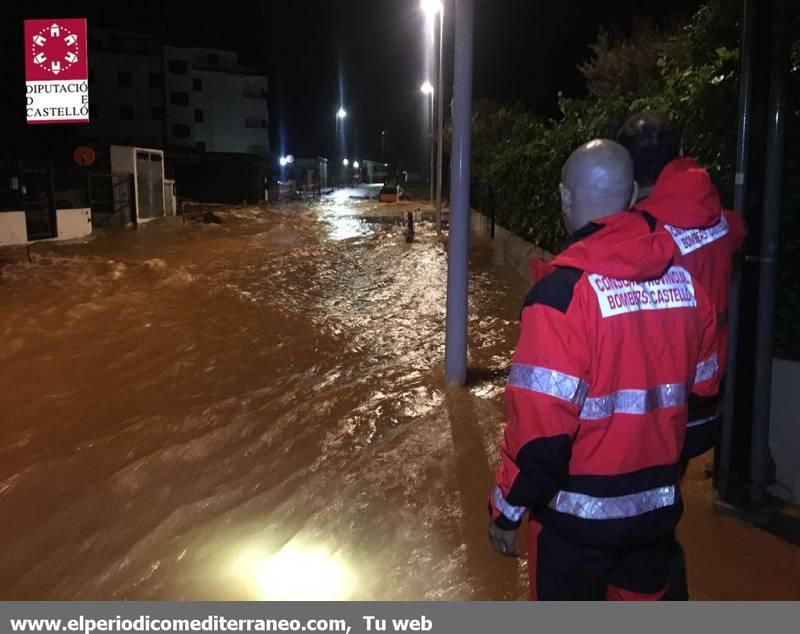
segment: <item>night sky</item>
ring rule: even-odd
[[[187,12],[185,3],[150,2],[126,3],[36,2],[8,3],[0,20],[1,58],[5,94],[24,96],[21,71],[22,17],[87,17],[91,26],[152,33],[168,43],[238,49],[244,61],[266,72],[270,78],[270,111],[273,152],[297,155],[335,155],[335,113],[341,97],[347,111],[348,152],[355,158],[380,158],[382,129],[387,130],[390,148],[396,158],[406,162],[424,159],[426,101],[418,89],[424,78],[424,19],[417,0],[306,0],[246,2],[197,3]],[[590,55],[588,47],[602,24],[629,31],[633,15],[651,15],[657,23],[670,16],[691,14],[699,5],[701,0],[608,0],[602,3],[589,0],[476,0],[474,97],[522,101],[541,114],[555,115],[557,92],[577,97],[583,95],[583,81],[575,66]],[[446,0],[446,78],[451,77],[453,0]],[[4,130],[23,124],[3,118]],[[445,96],[449,101],[450,81],[445,80]]]

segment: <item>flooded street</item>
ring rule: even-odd
[[[3,545],[0,592],[4,599],[506,599],[526,596],[526,565],[492,556],[485,537],[486,499],[503,418],[502,389],[516,335],[518,311],[527,283],[495,261],[486,243],[474,241],[471,286],[471,384],[467,391],[445,389],[443,375],[446,252],[429,224],[418,225],[414,244],[406,244],[400,212],[342,196],[270,209],[242,208],[218,211],[224,224],[153,225],[75,245],[35,244],[30,261],[11,261],[0,268],[0,385],[0,541]]]

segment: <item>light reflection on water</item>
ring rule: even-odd
[[[306,545],[290,542],[275,553],[269,554],[258,548],[247,548],[236,556],[230,571],[235,584],[248,588],[250,594],[257,600],[292,601],[301,600],[318,601],[345,600],[351,597],[355,588],[355,574],[339,554],[333,553],[318,545]]]

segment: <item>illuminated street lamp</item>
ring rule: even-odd
[[[439,17],[439,41],[437,86],[438,98],[438,140],[437,167],[438,175],[436,179],[437,183],[436,196],[436,226],[437,232],[441,232],[442,184],[443,160],[443,132],[444,106],[442,98],[444,94],[443,85],[443,61],[444,39],[444,6],[442,0],[422,0],[420,6],[425,16],[429,27],[433,32],[436,17]]]
[[[434,127],[434,88],[430,81],[426,80],[420,87],[421,92],[430,98],[430,130],[429,134],[430,146],[430,201],[433,206],[434,202],[435,165]]]
[[[342,164],[345,168],[346,167],[349,165],[349,160],[346,158],[344,158],[342,162]]]
[[[443,3],[439,0],[422,0],[421,5],[420,4],[422,10],[429,19],[433,19],[439,13],[443,12]]]
[[[346,118],[347,114],[346,110],[342,107],[340,107],[336,114],[337,119],[342,119]]]
[[[279,163],[281,167],[285,167],[286,166],[288,162],[287,157],[281,156],[279,160]]]
[[[353,165],[354,169],[359,169],[360,164],[359,163],[358,161],[354,161]]]

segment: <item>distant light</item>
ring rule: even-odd
[[[428,18],[433,18],[437,14],[443,12],[443,3],[439,0],[422,0],[421,5],[420,4],[422,10]]]
[[[285,157],[286,161],[287,164],[291,164],[294,162],[294,158],[293,155],[290,154]]]
[[[429,95],[433,94],[434,90],[433,85],[429,82],[431,81],[426,80],[422,85],[420,88],[421,92],[426,95]]]
[[[288,161],[287,157],[281,156],[279,160],[279,163],[281,167],[285,167],[287,165]]]
[[[358,169],[359,167],[359,163],[358,161],[354,161],[353,165],[354,169]]]
[[[389,165],[388,163],[384,163],[384,167],[388,167]]]
[[[342,162],[343,166],[347,167],[349,165],[349,161],[346,157]]]
[[[347,114],[346,110],[342,107],[340,107],[336,114],[337,118],[342,119],[346,118]]]

